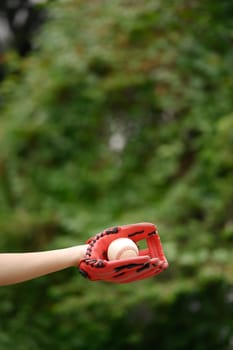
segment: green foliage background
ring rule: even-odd
[[[88,237],[109,226],[145,221],[157,223],[170,268],[160,276],[128,285],[117,285],[87,282],[72,269],[22,284],[0,289],[1,302],[0,349],[33,350],[48,349],[52,346],[58,350],[88,349],[137,349],[157,347],[161,350],[222,350],[233,350],[233,290],[232,283],[233,201],[233,82],[232,65],[233,3],[227,0],[165,1],[160,0],[100,1],[66,0],[48,4],[49,19],[35,39],[36,50],[27,57],[19,59],[14,52],[7,52],[8,77],[1,87],[0,143],[0,247],[2,251],[25,251],[51,249],[84,243]]]

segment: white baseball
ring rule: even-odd
[[[137,245],[131,239],[125,238],[120,238],[111,242],[108,248],[108,259],[111,260],[125,259],[138,256],[139,252]]]

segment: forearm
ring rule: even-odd
[[[49,251],[26,253],[6,253],[0,254],[0,285],[6,285],[13,284],[25,281],[32,279],[55,272],[74,266],[77,266],[84,255],[87,245],[80,245],[73,247]]]

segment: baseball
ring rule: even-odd
[[[126,238],[120,238],[111,242],[108,248],[108,259],[111,260],[125,259],[138,256],[139,252],[137,245],[130,239]]]

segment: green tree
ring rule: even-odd
[[[162,349],[180,350],[189,348],[199,350],[207,348],[229,350],[232,342],[232,246],[233,234],[232,211],[232,150],[233,105],[232,92],[232,19],[233,5],[228,1],[166,1],[95,1],[69,0],[48,5],[49,19],[35,42],[39,49],[19,63],[21,75],[11,75],[1,88],[4,103],[0,119],[0,163],[1,185],[0,244],[2,250],[27,250],[60,247],[85,241],[89,236],[108,226],[143,221],[156,222],[171,267],[162,276],[132,285],[117,286],[101,283],[89,283],[70,271],[1,290],[1,310],[5,323],[0,330],[0,343],[3,350],[13,346],[13,341],[19,344],[18,349],[46,349],[51,346],[61,349],[99,349],[104,347],[138,349],[156,344]]]

